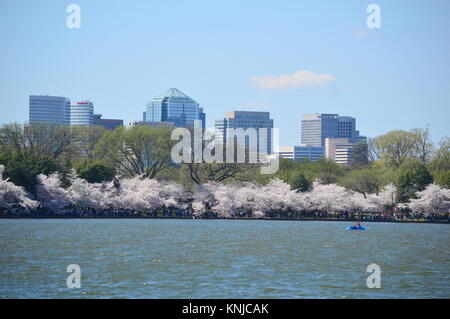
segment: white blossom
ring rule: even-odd
[[[397,190],[397,189],[394,184],[391,183],[384,187],[384,188],[380,193],[379,195],[381,203],[384,205],[393,207],[395,205],[395,201]]]
[[[55,212],[58,212],[69,206],[70,202],[70,198],[69,194],[66,189],[62,188],[60,179],[57,173],[54,173],[48,176],[41,174],[37,177],[38,184],[37,185],[37,198],[41,203],[42,207],[47,208]]]
[[[89,183],[87,181],[76,176],[75,172],[72,172],[72,175],[70,179],[71,186],[67,190],[70,198],[70,202],[77,208],[89,208],[98,209],[102,208],[103,194],[100,189],[99,184]]]
[[[36,208],[39,204],[38,202],[31,199],[29,194],[25,191],[23,187],[18,186],[13,183],[8,181],[8,179],[4,180],[3,179],[4,166],[0,164],[0,207],[7,209],[18,208],[20,207],[26,210],[32,210]]]
[[[439,186],[435,184],[430,184],[422,191],[417,192],[416,194],[418,198],[416,199],[411,199],[407,206],[415,213],[424,213],[428,215],[432,213],[450,213],[450,189],[444,189]]]
[[[319,182],[321,181],[315,181],[313,184],[313,189],[308,193],[309,209],[316,209],[321,211],[340,212],[345,211],[349,211],[355,209],[352,199],[353,192],[347,190],[343,187],[339,186],[335,184],[330,184],[326,185]]]
[[[63,188],[57,173],[46,176],[42,174],[38,176],[37,197],[43,207],[58,213],[71,206],[80,209],[145,211],[150,212],[157,210],[185,210],[192,207],[193,216],[202,216],[207,213],[213,213],[222,218],[229,218],[243,216],[263,217],[272,213],[281,214],[306,211],[339,212],[361,211],[371,213],[380,213],[395,205],[396,187],[392,184],[387,185],[378,195],[372,194],[363,195],[334,184],[325,185],[316,179],[310,192],[298,192],[282,180],[275,178],[265,185],[248,182],[233,184],[225,184],[212,182],[197,186],[192,192],[188,192],[179,184],[144,178],[140,176],[101,183],[91,183],[79,178],[74,171],[69,177],[70,185],[67,189]],[[408,208],[417,213],[450,213],[450,190],[431,184],[424,191],[416,193],[418,198],[398,207]],[[7,180],[3,180],[4,167],[0,164],[0,207],[8,209],[19,207],[34,209],[39,203],[32,200],[23,188],[17,186]]]

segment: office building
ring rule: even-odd
[[[296,161],[304,159],[307,159],[312,161],[316,161],[320,158],[325,157],[324,147],[313,146],[301,145],[295,146],[280,146],[277,153],[279,154],[280,158],[290,159]]]
[[[338,116],[338,133],[337,138],[345,138],[349,139],[350,142],[354,143],[356,142],[359,135],[359,131],[356,130],[356,119],[352,117],[348,116]],[[328,137],[330,136],[325,136]]]
[[[199,110],[199,120],[200,120],[202,125],[202,129],[205,130],[206,126],[206,116],[205,112],[204,112],[202,107],[200,107]]]
[[[76,102],[71,104],[70,111],[70,126],[92,126],[94,123],[94,107],[92,102],[88,101],[82,101]]]
[[[368,142],[368,140],[366,136],[363,136],[359,135],[359,131],[358,133],[358,137],[357,135],[356,143],[358,143],[367,144]]]
[[[94,125],[97,126],[102,126],[109,130],[113,130],[118,127],[121,126],[123,126],[123,120],[117,119],[102,119],[102,114],[94,114]]]
[[[147,109],[144,116],[145,121],[150,122],[171,122],[175,123],[177,127],[193,127],[195,119],[202,121],[202,128],[205,129],[205,114],[202,108],[200,108],[198,103],[177,89],[175,88],[171,88],[160,95],[154,98],[149,102],[147,104]]]
[[[353,145],[343,145],[341,146],[337,146],[335,150],[334,159],[335,162],[339,164],[346,165],[346,166],[351,164],[353,159]]]
[[[304,114],[301,119],[301,144],[316,146],[325,146],[325,138],[347,138],[352,143],[358,142],[359,138],[359,131],[356,130],[356,120],[354,117],[346,116],[340,116],[337,114]]]
[[[301,119],[301,144],[320,147],[324,147],[325,137],[338,138],[338,114],[304,114]]]
[[[261,144],[266,146],[265,150],[266,154],[272,154],[272,139],[273,119],[270,119],[270,112],[230,111],[226,113],[226,117],[218,119],[215,122],[216,139],[225,143],[228,138],[227,133],[229,129],[235,129],[242,128],[244,131],[250,128],[255,128],[257,135],[257,144],[256,148],[259,154],[259,145]],[[265,133],[259,129],[266,129]],[[248,146],[248,139],[246,139],[246,146]]]
[[[354,144],[350,142],[348,138],[325,138],[325,157],[334,161],[340,164],[347,165],[351,164],[352,160],[353,150]]]
[[[54,96],[44,95],[29,95],[29,125],[37,125],[41,124],[48,125],[70,125],[70,99],[65,97]]]

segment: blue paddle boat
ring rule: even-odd
[[[361,226],[349,226],[348,225],[347,230],[366,230],[366,228]]]

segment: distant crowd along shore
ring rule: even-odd
[[[427,223],[435,223],[450,224],[450,213],[438,214],[430,214],[406,212],[399,211],[395,212],[376,213],[358,212],[334,212],[312,211],[286,212],[274,212],[266,213],[262,216],[255,217],[252,213],[236,213],[231,217],[226,217],[220,216],[215,212],[205,212],[199,215],[190,210],[161,210],[147,211],[125,210],[99,210],[87,208],[85,209],[67,209],[58,213],[53,212],[39,207],[38,209],[30,211],[19,209],[0,210],[0,218],[156,218],[179,219],[231,219],[286,220],[313,220],[336,221],[356,221],[379,222],[404,222]]]

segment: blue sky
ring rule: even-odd
[[[95,111],[109,118],[122,118],[127,122],[141,119],[146,101],[174,86],[199,102],[206,112],[209,127],[215,118],[223,116],[228,109],[269,111],[280,131],[281,145],[299,144],[300,135],[300,116],[305,113],[335,113],[354,116],[361,134],[373,137],[394,129],[409,129],[429,125],[434,142],[450,132],[450,0],[415,1],[367,1],[357,0],[335,1],[265,0],[249,1],[220,0],[212,1],[179,1],[49,0],[44,1],[0,0],[0,124],[16,121],[28,121],[28,94],[45,94],[67,96],[73,100],[88,99],[95,103]],[[70,29],[66,27],[67,6],[74,3],[81,7],[81,29]],[[381,29],[367,29],[367,6],[374,3],[381,7]],[[300,70],[308,71],[316,81],[312,86],[291,82],[293,74]],[[261,85],[268,79],[274,80],[279,86]]]

